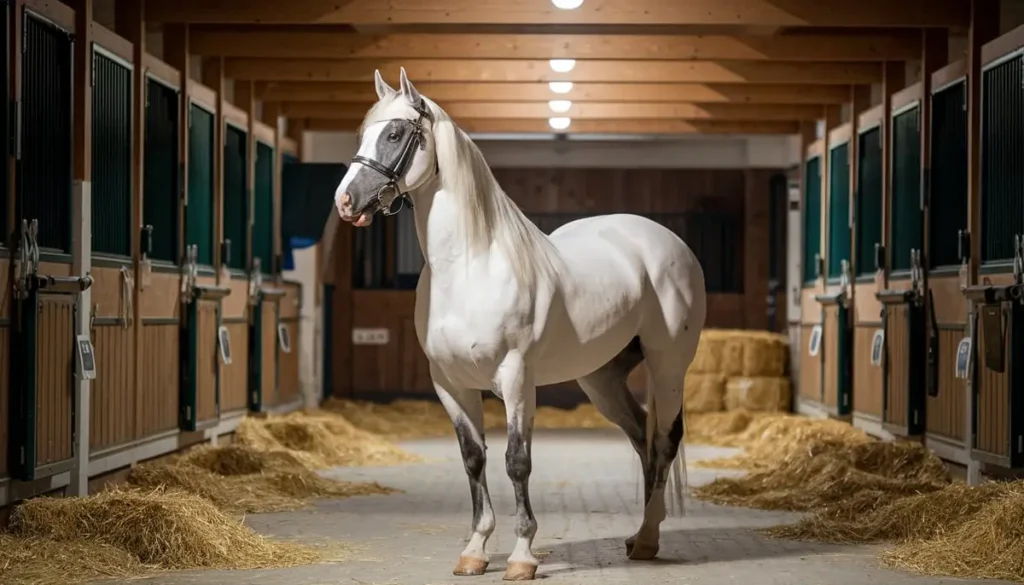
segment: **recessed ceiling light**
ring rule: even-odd
[[[568,100],[549,100],[549,107],[553,113],[564,113],[568,111],[572,106],[572,102]]]
[[[572,71],[576,63],[575,59],[550,59],[549,64],[552,70],[558,73],[567,73]]]
[[[549,83],[549,88],[553,93],[560,94],[564,94],[568,93],[572,90],[573,86],[573,82],[569,81],[554,81]]]
[[[549,125],[552,129],[557,130],[564,130],[568,128],[571,123],[571,119],[567,117],[553,117],[549,119]]]
[[[551,0],[554,6],[559,9],[566,10],[570,10],[575,9],[582,5],[583,0]]]

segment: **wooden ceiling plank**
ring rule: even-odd
[[[151,3],[147,8],[147,20],[154,22],[264,24],[350,24],[354,25],[448,23],[475,24],[622,24],[767,26],[788,27],[815,26],[848,27],[965,27],[969,21],[969,3],[961,0],[860,0],[853,2],[810,0],[694,0],[667,2],[663,0],[587,0],[576,10],[559,10],[548,0],[393,0],[385,2],[378,0],[295,0],[288,2],[277,0],[177,0]]]
[[[546,59],[555,58],[665,60],[710,60],[861,61],[909,60],[920,57],[921,39],[919,34],[897,32],[838,37],[823,35],[749,35],[743,36],[695,35],[477,34],[440,34],[420,33],[370,35],[341,33],[325,27],[309,26],[300,30],[253,27],[243,30],[198,29],[193,33],[192,50],[199,55],[247,58],[344,59],[459,59],[469,55],[479,59]]]
[[[718,121],[700,120],[694,121],[672,120],[573,120],[570,126],[564,133],[577,134],[697,134],[719,135],[740,134],[770,134],[777,135],[796,134],[799,130],[799,122],[750,121]],[[464,131],[478,133],[532,133],[551,134],[557,132],[549,127],[546,120],[489,119],[465,119],[456,121]],[[306,130],[333,132],[355,132],[360,122],[353,120],[321,119],[302,119],[302,125]]]
[[[848,100],[848,87],[839,85],[724,84],[716,85],[703,84],[613,83],[578,83],[566,94],[554,94],[546,83],[426,83],[417,83],[418,90],[439,102],[450,103],[467,102],[502,102],[547,101],[553,99],[568,99],[576,101],[659,103],[684,102],[696,103],[841,104]],[[377,97],[372,83],[318,82],[275,82],[261,84],[258,95],[263,102],[344,102],[367,103],[376,101]]]
[[[821,116],[821,107],[813,105],[710,104],[671,103],[655,104],[629,103],[573,103],[567,112],[554,113],[545,102],[512,102],[506,103],[464,102],[452,104],[440,104],[453,119],[480,119],[485,118],[546,120],[551,117],[563,116],[578,119],[611,120],[615,119],[634,120],[716,120],[773,121],[815,120]],[[362,120],[372,104],[345,104],[326,102],[282,103],[282,114],[290,118],[345,119]]]
[[[375,69],[380,68],[382,75],[396,85],[400,67],[404,67],[414,83],[433,81],[470,82],[546,82],[553,81],[639,83],[746,83],[852,85],[876,83],[881,79],[881,62],[841,62],[667,61],[586,60],[577,62],[574,69],[567,73],[554,73],[546,60],[397,60],[387,61],[351,60],[347,61],[231,58],[225,60],[226,75],[234,79],[262,81],[329,81],[372,82]]]

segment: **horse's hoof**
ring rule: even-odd
[[[515,581],[534,580],[538,566],[526,563],[516,562],[508,563],[503,580],[508,581]]]
[[[630,560],[643,561],[649,561],[655,559],[659,551],[659,544],[649,545],[642,543],[635,543],[631,546],[627,545],[627,555]]]
[[[476,576],[484,574],[489,564],[486,560],[460,556],[459,561],[453,572],[454,575],[461,576]]]

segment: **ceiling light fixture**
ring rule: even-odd
[[[551,59],[549,62],[550,68],[557,73],[567,73],[573,70],[576,63],[575,59]]]
[[[584,0],[552,0],[552,4],[557,8],[563,10],[572,10],[577,8],[581,6]]]
[[[553,113],[563,113],[568,112],[572,105],[572,102],[568,100],[549,100],[549,107]]]
[[[569,127],[571,123],[571,119],[567,117],[553,117],[549,119],[549,125],[552,129],[562,131],[560,130],[565,130]]]
[[[572,89],[574,84],[570,81],[553,81],[549,83],[549,88],[553,93],[560,94],[565,94],[569,93]]]

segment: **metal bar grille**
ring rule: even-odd
[[[882,220],[882,192],[883,184],[882,165],[881,128],[874,128],[863,133],[859,137],[858,192],[856,198],[856,275],[869,275],[875,272],[874,260],[876,243],[881,243],[883,229]]]
[[[921,174],[919,107],[914,107],[895,116],[893,120],[892,177],[891,212],[892,270],[910,270],[910,249],[922,250],[923,238],[923,222],[920,197]]]
[[[829,244],[826,252],[828,261],[828,278],[839,278],[843,260],[850,261],[851,248],[850,229],[850,174],[849,155],[850,145],[848,142],[834,148],[830,151],[829,172],[829,227],[828,236]]]
[[[186,223],[186,246],[196,245],[198,249],[198,264],[213,265],[213,151],[214,115],[195,104],[190,104],[189,114],[188,184]]]
[[[92,148],[92,248],[94,252],[124,256],[131,255],[132,196],[132,70],[94,49],[93,53]]]
[[[807,160],[806,164],[804,182],[804,190],[805,198],[803,207],[804,239],[803,278],[805,283],[814,281],[816,277],[815,259],[820,253],[821,227],[821,160],[820,155]]]
[[[982,186],[981,201],[982,225],[982,262],[997,262],[1010,260],[1013,256],[1013,236],[1024,232],[1024,146],[1024,79],[1022,75],[1024,56],[1016,56],[983,72],[982,149],[981,176]]]
[[[25,11],[22,65],[22,89],[21,151],[17,171],[16,217],[20,220],[38,220],[38,243],[40,247],[61,252],[70,252],[73,143],[72,124],[73,75],[72,62],[73,42],[69,33]]]
[[[225,263],[229,268],[245,270],[247,261],[247,246],[248,205],[246,177],[247,151],[247,133],[227,124],[225,129],[223,183],[223,238],[231,241],[231,255]]]
[[[177,263],[180,255],[178,225],[180,199],[179,192],[179,92],[149,78],[147,85],[145,116],[145,142],[143,216],[144,224],[153,226],[151,259]]]
[[[931,161],[930,203],[929,262],[931,267],[959,265],[957,232],[967,228],[968,196],[967,136],[966,81],[960,81],[935,93],[932,97]]]

